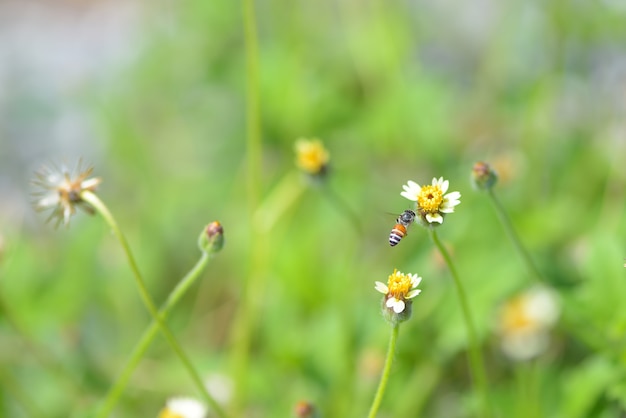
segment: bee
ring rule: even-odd
[[[406,210],[396,219],[396,223],[390,233],[389,238],[389,242],[391,246],[395,246],[400,242],[403,237],[407,235],[407,230],[410,225],[414,220],[417,214],[412,210]]]

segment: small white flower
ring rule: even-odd
[[[402,313],[406,307],[406,300],[412,299],[422,291],[416,287],[421,283],[422,278],[415,274],[404,274],[394,269],[394,272],[389,276],[387,285],[378,281],[375,282],[375,289],[386,296],[385,306],[397,313]]]
[[[421,218],[428,224],[437,223],[442,224],[444,219],[443,214],[454,212],[454,207],[460,204],[461,193],[457,191],[445,194],[449,187],[449,181],[442,178],[433,178],[432,185],[422,186],[410,180],[403,187],[403,191],[400,195],[416,203],[417,211]]]
[[[169,398],[164,409],[159,413],[159,418],[205,418],[207,413],[207,408],[203,403],[193,398],[182,397]]]
[[[501,338],[501,346],[504,353],[511,358],[517,360],[526,360],[541,354],[549,345],[549,331],[557,322],[560,311],[556,297],[553,292],[544,287],[537,286],[507,301],[502,307],[499,318],[499,330]]]

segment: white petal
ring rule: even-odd
[[[438,223],[442,224],[443,222],[443,217],[438,213],[434,214],[426,214],[426,218],[429,223],[437,222]]]
[[[95,178],[91,178],[86,180],[81,183],[81,188],[83,189],[87,189],[92,188],[100,184],[101,180],[100,178],[96,177]]]
[[[515,333],[503,336],[501,342],[501,346],[506,355],[515,360],[527,360],[540,354],[549,346],[549,338],[548,334],[540,332],[532,332],[530,333]]]
[[[410,200],[415,201],[417,200],[417,196],[421,190],[421,187],[416,183],[410,180],[409,180],[406,185],[403,185],[403,192],[401,192],[401,196],[402,196]]]
[[[421,277],[417,276],[417,274],[412,274],[411,277],[412,288],[413,288],[417,287],[420,283],[422,279]]]
[[[461,203],[461,193],[457,192],[451,192],[453,193],[449,193],[443,197],[444,201],[453,202],[454,202],[454,205],[459,205],[457,204]]]
[[[59,202],[60,201],[60,197],[58,192],[53,192],[38,200],[40,201],[36,202],[36,206],[39,208],[45,208],[52,207],[56,206]]]
[[[526,292],[525,305],[526,315],[538,324],[546,328],[548,328],[555,324],[559,316],[560,310],[555,295],[549,290],[542,287],[535,287]]]
[[[404,197],[409,200],[413,201],[417,201],[417,196],[415,193],[411,193],[404,191],[406,192],[401,192],[401,196]]]
[[[384,294],[387,294],[388,292],[388,287],[384,283],[377,281],[375,283],[375,290],[376,290]]]
[[[448,208],[456,206],[461,203],[460,200],[456,199],[448,200],[450,199],[444,198],[444,200],[442,206]]]
[[[170,398],[167,402],[167,409],[176,416],[180,416],[186,418],[205,418],[207,409],[204,404],[197,400],[192,398],[180,397],[175,398]]]
[[[446,180],[441,183],[440,182],[440,187],[443,194],[445,194],[449,187],[449,182],[450,181]]]
[[[402,300],[396,300],[396,301],[393,306],[393,309],[395,313],[400,313],[404,311],[405,307],[405,302]]]
[[[73,216],[74,211],[72,206],[66,206],[63,211],[63,215],[64,223],[65,225],[69,224],[70,218],[72,214]]]
[[[413,289],[415,290],[411,290],[405,297],[405,299],[410,299],[420,294],[421,293],[421,289]]]
[[[445,195],[444,198],[450,200],[459,200],[461,196],[460,192],[456,191],[454,192],[452,192]]]
[[[421,186],[420,186],[416,183],[414,181],[409,180],[407,183],[408,187],[412,190],[421,190]]]

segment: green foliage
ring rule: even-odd
[[[195,239],[203,226],[216,219],[224,226],[225,246],[167,321],[203,376],[232,376],[236,319],[252,274],[261,276],[254,294],[244,416],[289,416],[297,400],[312,400],[325,417],[365,416],[376,389],[390,330],[380,314],[380,295],[372,287],[397,269],[422,275],[421,294],[413,300],[413,317],[401,326],[396,355],[380,417],[473,417],[478,406],[467,367],[467,337],[451,278],[424,230],[415,225],[397,247],[389,248],[388,237],[396,216],[411,204],[398,193],[409,178],[423,185],[442,175],[462,194],[461,203],[437,231],[452,255],[467,292],[485,358],[491,398],[500,417],[620,417],[626,413],[626,329],[623,213],[625,200],[623,98],[625,74],[617,57],[624,54],[624,9],[616,2],[493,2],[482,17],[470,4],[366,1],[270,1],[257,4],[263,138],[262,201],[294,170],[293,142],[299,137],[320,137],[329,149],[331,169],[327,183],[319,187],[302,181],[305,192],[289,204],[268,233],[261,233],[248,217],[245,134],[245,58],[240,3],[190,0],[168,5],[172,14],[164,15],[156,5],[145,14],[145,45],[135,62],[114,81],[91,90],[90,110],[102,133],[102,155],[94,173],[104,179],[98,190],[127,236],[152,295],[159,305],[199,257]],[[78,214],[69,229],[15,224],[3,227],[4,248],[0,261],[0,353],[2,386],[17,383],[46,417],[85,416],[101,400],[150,320],[140,300],[123,254],[100,218]],[[488,161],[500,172],[495,191],[539,270],[559,297],[562,312],[547,351],[529,362],[513,362],[501,353],[497,324],[501,303],[536,281],[508,239],[486,195],[472,189],[469,179],[474,161]],[[115,417],[156,416],[168,396],[198,394],[177,358],[159,336],[135,372],[116,409]],[[0,393],[0,416],[26,416],[22,401],[11,391]],[[328,187],[359,218],[361,233],[356,232],[349,216],[323,189]],[[260,250],[250,243],[261,239]]]

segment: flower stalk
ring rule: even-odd
[[[372,418],[376,417],[378,411],[382,401],[389,378],[395,352],[397,340],[399,332],[399,322],[391,325],[391,331],[387,353],[385,362],[378,388],[369,412],[368,418]]]
[[[118,226],[114,218],[104,203],[91,190],[83,190],[80,195],[81,199],[85,202],[89,203],[103,218],[112,230],[119,242],[126,256],[136,282],[141,298],[153,319],[178,357],[179,357],[205,401],[210,404],[216,404],[216,402],[207,391],[198,373],[187,356],[171,331],[158,311],[148,291],[142,276],[125,237]]]
[[[525,247],[520,240],[506,211],[494,193],[493,189],[497,182],[498,176],[496,172],[490,165],[483,161],[479,161],[474,164],[471,175],[471,182],[475,189],[486,192],[495,210],[497,215],[503,226],[507,235],[530,272],[535,276],[538,281],[544,281],[543,277],[533,261]]]
[[[487,194],[495,210],[497,215],[503,226],[507,235],[530,272],[540,281],[545,281],[539,270],[536,266],[525,247],[519,238],[513,226],[511,221],[504,208],[496,196],[492,188],[488,188]]]
[[[388,381],[393,360],[400,323],[410,319],[412,312],[412,299],[420,294],[421,290],[417,288],[421,282],[422,278],[416,274],[405,274],[395,269],[388,279],[387,284],[377,281],[375,283],[375,289],[384,295],[382,302],[382,312],[383,316],[391,326],[391,334],[385,363],[377,391],[372,404],[368,417],[373,418],[375,417],[382,401]]]
[[[147,329],[145,330],[114,385],[110,389],[97,415],[97,418],[104,418],[109,416],[122,393],[128,383],[133,372],[156,336],[159,328],[158,323],[153,319]],[[195,265],[183,278],[169,295],[166,301],[159,311],[159,315],[164,322],[172,310],[187,291],[196,281],[209,262],[212,258],[212,253],[208,252],[203,252],[201,257]],[[218,416],[223,417],[225,415],[218,403],[211,397],[209,403],[212,409]]]
[[[444,259],[451,273],[455,285],[467,331],[469,343],[469,361],[473,380],[481,400],[482,410],[481,417],[486,418],[492,416],[491,408],[489,402],[486,373],[483,358],[478,340],[474,323],[465,291],[455,266],[448,251],[439,239],[435,229],[430,228],[429,231],[432,240]]]

